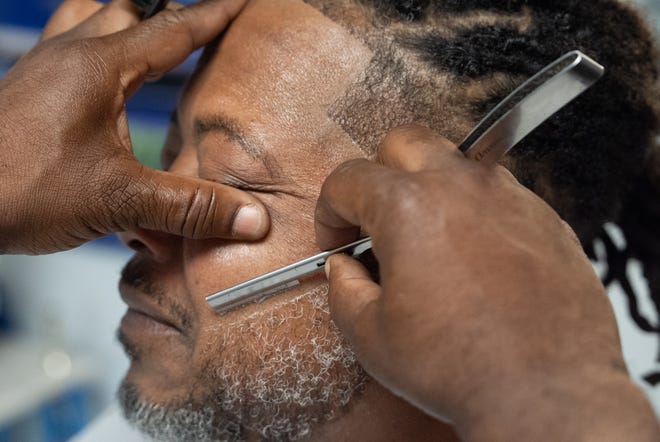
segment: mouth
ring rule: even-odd
[[[165,311],[153,297],[134,288],[122,281],[119,288],[120,293],[122,300],[128,305],[128,310],[122,319],[120,328],[123,333],[137,332],[141,334],[158,335],[185,334],[182,328],[167,311]]]

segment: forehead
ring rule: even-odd
[[[266,131],[273,137],[273,130],[283,136],[312,136],[334,124],[328,117],[327,110],[363,72],[371,57],[371,52],[345,29],[302,1],[296,0],[255,0],[250,2],[228,30],[216,49],[208,50],[206,63],[196,75],[186,91],[179,109],[184,128],[192,128],[195,118],[220,112],[241,123],[256,134]],[[277,141],[270,138],[268,144]]]

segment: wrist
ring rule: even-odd
[[[660,440],[660,430],[655,416],[644,394],[631,380],[625,372],[605,373],[594,372],[575,375],[543,376],[506,381],[470,400],[455,423],[462,440],[494,441],[505,440],[570,440],[581,441],[624,440],[649,441]]]

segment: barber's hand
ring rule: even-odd
[[[15,65],[0,83],[0,253],[44,253],[68,249],[111,232],[141,227],[195,238],[214,237],[257,239],[267,232],[269,223],[266,211],[256,198],[238,190],[206,181],[181,177],[143,167],[133,156],[124,103],[145,80],[156,78],[183,61],[191,52],[219,35],[243,7],[245,0],[208,0],[186,8],[174,7],[140,23],[138,9],[128,0],[115,0],[104,6],[90,0],[67,0],[48,26],[42,42]]]
[[[373,239],[373,250],[380,264],[380,286],[371,281],[365,268],[345,255],[337,255],[328,260],[332,317],[352,345],[365,369],[387,388],[433,416],[453,422],[462,438],[481,440],[580,440],[587,435],[595,440],[635,440],[631,435],[658,437],[657,427],[647,403],[628,377],[621,354],[615,321],[603,288],[572,231],[547,204],[518,183],[502,166],[491,168],[465,158],[450,142],[423,127],[406,127],[391,132],[379,153],[379,164],[359,159],[340,166],[325,182],[317,208],[317,236],[320,247],[327,250],[355,239],[360,225]]]

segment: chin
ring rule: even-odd
[[[128,419],[148,434],[161,440],[241,440],[253,436],[260,438],[294,440],[309,435],[314,426],[333,420],[344,414],[351,399],[363,389],[367,377],[341,335],[330,319],[327,303],[327,285],[321,285],[305,293],[280,297],[233,312],[198,330],[192,354],[186,359],[162,367],[147,360],[152,353],[138,353],[120,390],[119,398]],[[197,433],[186,433],[188,426],[194,426]],[[166,428],[171,434],[158,433],[159,429]],[[162,363],[168,358],[159,355],[157,359]],[[167,354],[169,350],[161,350],[161,354]]]

